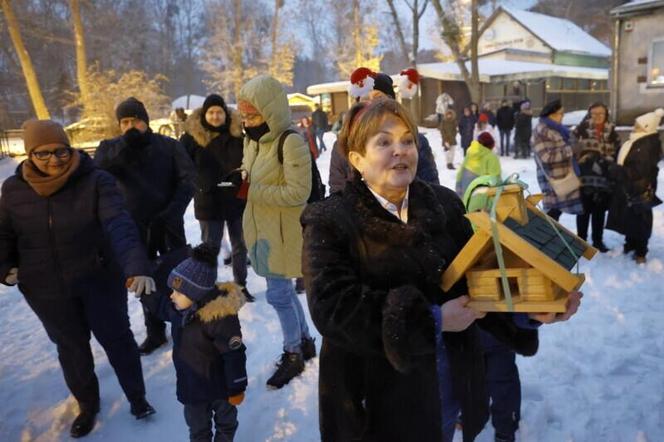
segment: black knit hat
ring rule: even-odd
[[[540,117],[547,117],[552,114],[556,113],[558,111],[563,107],[560,99],[557,99],[550,102],[545,105],[540,113]]]
[[[383,92],[391,98],[396,100],[396,95],[393,86],[393,82],[392,78],[388,75],[383,73],[377,73],[374,79],[374,85],[373,89]]]
[[[222,107],[226,112],[226,106],[225,102],[221,96],[216,94],[212,94],[207,96],[203,103],[202,110],[203,114],[205,114],[209,108],[213,106],[217,106]]]
[[[203,243],[191,250],[191,257],[184,260],[177,265],[170,273],[167,280],[167,286],[185,295],[193,301],[200,301],[210,294],[215,287],[217,276],[217,256],[219,249],[206,243]]]
[[[230,116],[227,108],[225,102],[221,96],[216,94],[210,94],[204,101],[200,117],[201,124],[207,129],[216,132],[222,132],[227,130],[230,124]],[[218,106],[222,108],[224,113],[226,116],[225,123],[218,127],[213,126],[208,123],[206,119],[206,114],[209,109],[214,106]]]
[[[135,118],[139,119],[143,121],[147,124],[149,124],[149,117],[144,104],[134,97],[130,97],[118,105],[116,109],[116,117],[119,122],[123,118]]]

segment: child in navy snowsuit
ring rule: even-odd
[[[238,425],[236,406],[242,402],[247,384],[245,347],[243,343],[239,319],[237,313],[246,300],[239,286],[231,282],[217,284],[217,248],[206,244],[202,244],[193,249],[191,257],[183,261],[172,270],[168,278],[168,285],[173,291],[170,296],[162,295],[143,296],[142,300],[150,310],[161,318],[172,323],[173,357],[177,380],[177,399],[184,404],[184,416],[189,428],[191,441],[213,441],[211,424],[214,420],[215,429],[214,442],[232,441]]]

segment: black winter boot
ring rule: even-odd
[[[148,403],[144,397],[139,398],[130,402],[130,410],[131,414],[135,416],[137,420],[145,418],[151,415],[156,413],[156,410]]]
[[[295,290],[296,294],[301,294],[305,292],[305,290],[303,278],[296,278],[295,286]]]
[[[597,242],[593,242],[593,247],[597,249],[600,253],[605,253],[609,251],[609,248],[602,242],[604,241],[601,241]]]
[[[305,362],[315,357],[316,357],[316,353],[315,338],[307,338],[303,337],[301,343],[302,357]]]
[[[273,375],[268,379],[267,384],[268,388],[275,389],[279,389],[290,382],[295,377],[301,374],[304,370],[304,361],[301,353],[292,353],[285,351],[284,352],[281,357],[281,361],[277,365],[277,369]]]
[[[96,420],[96,416],[99,411],[99,406],[98,404],[91,406],[85,406],[80,404],[80,412],[73,422],[70,429],[70,436],[73,438],[79,438],[85,436],[91,432],[94,427]]]

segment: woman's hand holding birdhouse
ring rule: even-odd
[[[442,330],[444,331],[457,332],[465,330],[467,328],[477,319],[483,318],[486,314],[485,312],[480,312],[465,306],[471,299],[466,295],[462,296],[446,302],[441,306],[442,318]]]
[[[583,295],[581,291],[573,291],[568,294],[568,299],[566,305],[566,311],[563,313],[538,313],[540,314],[533,313],[529,314],[530,318],[546,324],[550,324],[552,323],[566,321],[572,317],[577,311],[580,305],[580,302]]]

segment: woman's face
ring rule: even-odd
[[[193,301],[185,295],[175,290],[171,293],[170,298],[176,309],[177,310],[185,310],[193,305]]]
[[[207,123],[214,127],[218,127],[222,126],[225,122],[226,118],[225,112],[221,106],[212,106],[208,108],[205,114],[205,119]]]
[[[558,111],[551,114],[549,116],[550,119],[560,124],[562,121],[564,114],[564,108],[562,108],[558,110]]]
[[[605,109],[601,106],[599,106],[594,108],[590,109],[590,114],[592,121],[594,125],[600,125],[605,123],[606,121],[606,113]]]
[[[368,139],[364,155],[354,151],[349,152],[349,159],[352,165],[359,171],[367,185],[380,195],[385,196],[397,192],[404,192],[413,180],[417,169],[418,154],[414,135],[399,117],[388,113],[384,118],[377,134]]]
[[[71,160],[72,149],[63,145],[46,145],[35,148],[31,153],[30,156],[33,163],[41,172],[49,176],[55,176],[60,174]]]

